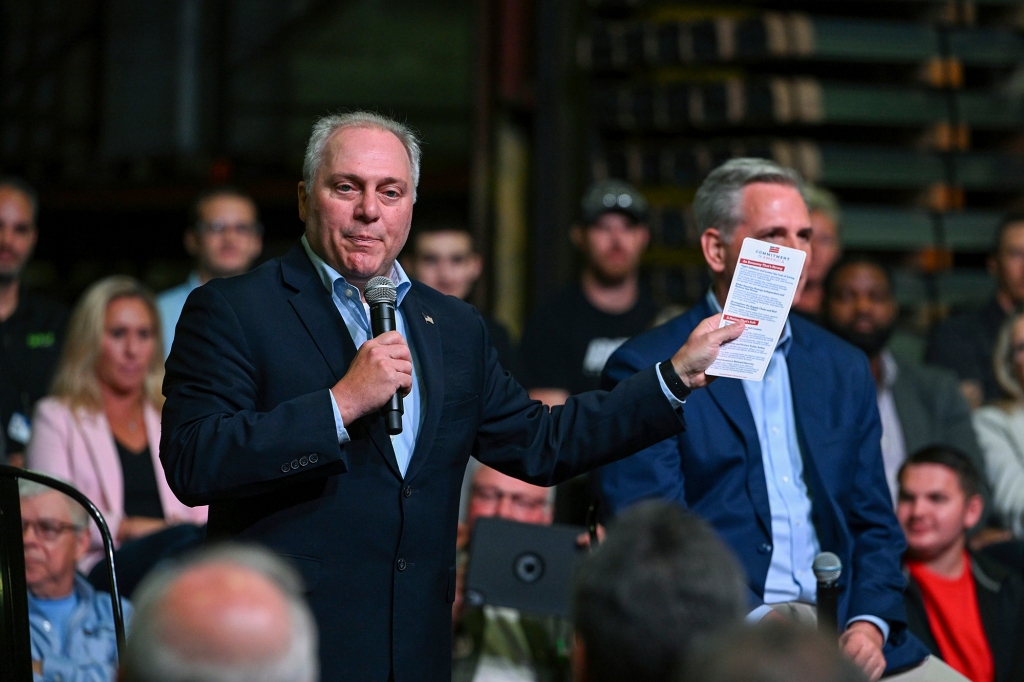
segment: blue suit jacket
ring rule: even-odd
[[[822,550],[835,552],[842,560],[840,623],[855,615],[876,615],[892,626],[885,653],[890,671],[918,662],[928,654],[923,645],[906,632],[903,599],[905,581],[899,566],[906,542],[892,510],[880,449],[881,430],[873,379],[864,353],[798,316],[790,316],[793,342],[787,358],[797,427],[815,526]],[[613,513],[641,499],[659,497],[675,501],[695,511],[712,524],[737,555],[748,574],[751,605],[761,604],[772,550],[769,501],[757,432],[741,381],[721,377],[704,390],[695,391],[686,401],[687,430],[630,458],[602,468],[600,478],[604,502]],[[604,370],[606,384],[612,385],[671,356],[701,320],[714,313],[704,299],[689,312],[624,344],[609,360]]]
[[[301,246],[241,277],[213,281],[191,292],[179,322],[166,370],[161,456],[171,489],[188,505],[210,504],[208,536],[261,542],[289,558],[302,573],[320,629],[323,680],[363,682],[450,682],[451,606],[456,590],[455,544],[460,494],[466,462],[471,455],[511,476],[548,486],[653,444],[682,430],[682,420],[663,395],[653,368],[609,393],[587,393],[552,411],[535,401],[501,368],[482,319],[471,306],[415,282],[401,305],[422,373],[422,421],[406,477],[402,477],[378,411],[346,425],[352,442],[339,446],[328,389],[344,375],[356,351],[343,320]]]

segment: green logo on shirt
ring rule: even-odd
[[[52,347],[55,342],[55,334],[52,332],[29,333],[26,338],[26,344],[30,349],[47,348]]]

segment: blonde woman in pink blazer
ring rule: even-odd
[[[38,403],[32,425],[32,435],[26,454],[26,466],[70,481],[96,504],[104,515],[118,545],[162,529],[172,523],[206,523],[207,507],[190,508],[181,503],[169,489],[159,458],[161,391],[163,375],[160,322],[151,292],[131,277],[115,276],[98,281],[86,291],[72,315],[62,356],[49,397]],[[80,567],[86,569],[98,560],[102,546],[97,530],[93,527],[93,548]]]

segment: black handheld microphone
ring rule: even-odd
[[[842,569],[842,564],[840,558],[832,552],[821,552],[813,560],[812,569],[817,580],[817,604],[818,626],[819,632],[828,636],[835,637],[838,633],[838,602],[840,590],[838,582]]]
[[[395,306],[397,299],[397,291],[393,282],[388,277],[378,276],[369,280],[364,290],[364,297],[370,308],[371,330],[373,337],[379,336],[389,331],[397,330]],[[402,432],[402,418],[404,411],[402,396],[396,393],[381,409],[386,431],[390,435],[396,435]]]

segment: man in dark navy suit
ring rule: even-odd
[[[687,400],[687,432],[601,470],[602,495],[613,513],[642,498],[663,497],[685,505],[706,518],[732,547],[747,571],[752,620],[783,613],[815,616],[816,584],[811,565],[819,550],[835,552],[843,561],[839,623],[841,648],[872,678],[909,668],[926,679],[947,679],[929,668],[944,665],[937,661],[921,666],[928,653],[906,630],[900,560],[905,544],[892,510],[880,452],[880,425],[872,376],[864,353],[798,316],[791,316],[761,382],[722,379]],[[733,159],[711,172],[696,194],[693,210],[700,230],[702,251],[712,273],[712,290],[691,311],[626,343],[612,356],[605,368],[606,384],[613,385],[650,366],[724,304],[744,239],[750,237],[810,252],[811,225],[797,173],[761,159]]]
[[[501,368],[481,317],[471,306],[409,280],[395,260],[409,233],[419,171],[419,146],[409,129],[382,116],[359,112],[323,119],[313,127],[299,187],[299,213],[307,228],[292,252],[239,277],[212,281],[193,291],[185,305],[167,365],[161,455],[171,488],[188,504],[210,504],[209,537],[257,540],[289,558],[303,575],[320,631],[323,679],[365,682],[449,681],[451,654],[451,605],[456,593],[455,541],[463,471],[471,454],[498,471],[547,487],[590,468],[621,458],[681,431],[682,399],[708,380],[703,373],[722,343],[739,335],[709,318],[685,344],[613,391],[584,394],[551,411],[534,400]],[[397,330],[372,339],[363,288],[373,276],[387,276],[397,285]],[[403,432],[389,439],[378,409],[397,391],[404,395]]]

